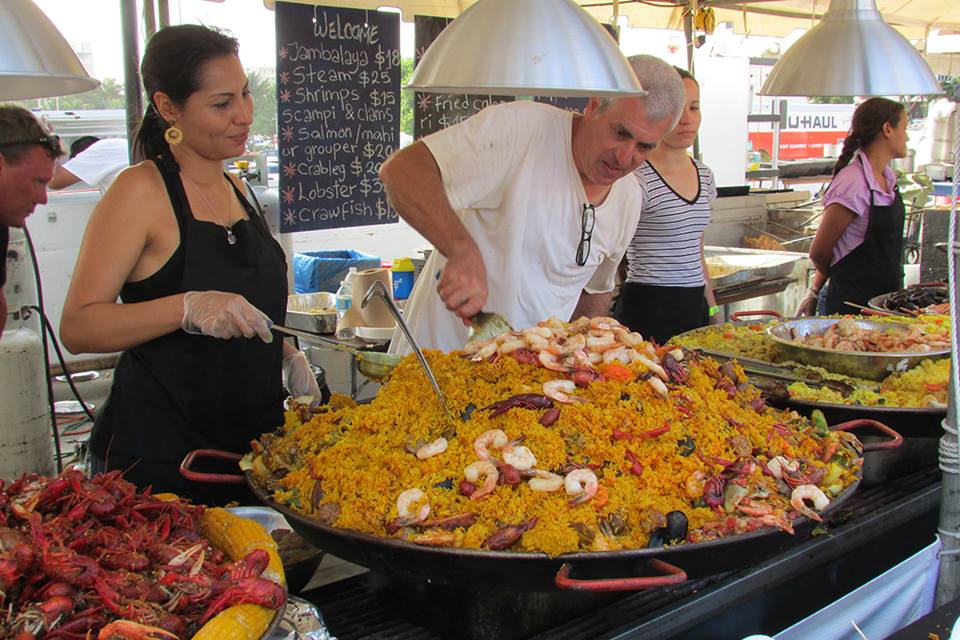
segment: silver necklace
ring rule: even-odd
[[[216,216],[216,209],[212,205],[206,194],[202,190],[197,182],[188,175],[181,172],[181,175],[187,178],[204,201],[210,211],[211,215]],[[218,215],[216,222],[225,229],[227,241],[229,245],[236,245],[237,239],[230,226],[220,221]],[[232,219],[232,207],[233,199],[227,186],[228,220]]]

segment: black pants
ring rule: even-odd
[[[622,285],[619,297],[614,307],[615,318],[633,331],[640,333],[646,340],[654,340],[659,344],[665,344],[672,336],[709,324],[709,310],[704,294],[704,287],[673,287],[655,286],[629,282]]]

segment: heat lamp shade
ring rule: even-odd
[[[822,20],[788,49],[771,71],[760,93],[764,95],[789,96],[876,96],[935,95],[943,92],[933,73],[921,55],[907,39],[885,22],[876,7],[875,0],[834,0]]]
[[[101,83],[89,76],[75,53],[50,20],[29,0],[3,0],[0,4],[0,100],[18,100],[66,95],[88,91],[96,88]]]
[[[407,87],[421,92],[536,96],[609,97],[646,95],[642,87],[616,42],[602,26],[572,0],[479,0],[447,26],[422,56]]]

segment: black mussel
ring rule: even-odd
[[[688,531],[688,518],[684,512],[675,510],[668,513],[666,517],[667,519],[667,524],[665,528],[667,539],[670,543],[681,542],[686,539]]]
[[[470,420],[473,414],[476,409],[476,407],[473,403],[469,403],[460,414],[460,418],[462,422],[466,422]]]
[[[685,437],[677,441],[680,456],[689,457],[696,449],[696,444],[692,436],[686,435]]]
[[[442,489],[446,489],[448,490],[453,488],[453,479],[446,479],[433,485],[434,488]]]
[[[666,543],[666,528],[661,528],[652,532],[649,538],[647,546],[649,548],[658,548],[663,547]]]
[[[631,397],[628,393],[624,392],[620,394],[620,401],[629,401]]]

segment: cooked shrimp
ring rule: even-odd
[[[530,449],[525,446],[517,446],[509,444],[502,449],[503,461],[520,471],[526,471],[534,467],[536,463],[536,458]]]
[[[421,522],[426,519],[430,511],[430,505],[426,494],[418,488],[412,488],[404,491],[397,498],[396,505],[399,518],[402,526],[406,526],[414,523]]]
[[[564,481],[565,489],[567,494],[576,497],[569,503],[573,505],[580,504],[590,499],[596,495],[598,488],[598,481],[596,476],[592,470],[588,469],[574,469],[565,476]]]
[[[488,346],[491,342],[495,342],[495,340],[489,340],[485,341],[471,341],[466,344],[462,350],[465,355],[472,355],[476,353],[482,349]]]
[[[480,460],[472,463],[464,469],[464,476],[467,481],[477,486],[477,488],[470,496],[470,500],[477,500],[489,494],[496,488],[499,477],[499,473],[495,465],[487,460]],[[483,479],[483,484],[479,486],[481,476]]]
[[[662,380],[666,381],[668,378],[667,372],[658,364],[652,359],[638,353],[636,360],[639,362],[656,375]]]
[[[656,393],[664,398],[669,398],[669,391],[668,389],[662,380],[656,377],[651,377],[648,379],[648,383],[653,389]]]
[[[795,472],[799,470],[799,463],[795,460],[791,460],[783,456],[776,456],[767,462],[767,468],[776,479],[782,479],[783,471]]]
[[[644,341],[643,337],[641,334],[631,331],[625,327],[617,327],[612,330],[617,338],[624,344],[629,347],[636,347],[641,345]]]
[[[420,447],[416,450],[415,454],[418,459],[423,460],[436,456],[447,450],[448,446],[447,438],[441,437],[431,442]]]
[[[601,353],[619,347],[614,335],[611,331],[601,331],[591,330],[590,334],[586,339],[586,345],[589,350],[596,353]]]
[[[546,368],[550,370],[562,372],[569,372],[569,367],[563,365],[556,355],[546,350],[541,350],[538,355],[538,358],[541,364]]]
[[[564,487],[565,483],[564,477],[550,472],[537,470],[534,476],[529,479],[528,484],[529,488],[533,491],[542,492],[554,492],[559,490]]]
[[[509,441],[507,434],[503,430],[497,429],[492,429],[484,432],[474,440],[474,449],[477,456],[481,460],[488,460],[491,455],[488,450],[488,446],[499,450],[506,446]]]
[[[491,341],[476,352],[471,359],[471,361],[476,362],[483,361],[497,353],[498,345],[495,340]]]
[[[791,493],[791,506],[801,514],[812,520],[820,521],[821,517],[816,513],[807,507],[805,501],[810,500],[815,510],[821,511],[829,504],[829,500],[820,488],[815,485],[809,484],[797,486]]]
[[[565,352],[570,352],[576,350],[583,350],[586,346],[586,336],[582,334],[577,334],[568,338],[563,344],[563,348]]]
[[[616,319],[609,317],[597,316],[590,319],[588,324],[590,328],[595,329],[610,330],[622,326]]]
[[[625,347],[618,347],[604,352],[602,358],[604,363],[617,362],[624,364],[629,364],[631,360],[630,351]]]
[[[525,346],[523,341],[519,339],[511,338],[501,343],[498,348],[499,353],[504,354],[509,354]]]
[[[522,337],[525,344],[533,351],[543,351],[550,350],[551,344],[548,339],[529,330],[523,332]]]
[[[551,328],[544,326],[536,326],[525,330],[523,333],[525,337],[529,334],[537,335],[547,339],[554,337],[554,332]]]
[[[543,394],[549,398],[558,402],[570,404],[584,402],[582,398],[566,394],[571,394],[576,388],[575,383],[571,380],[562,379],[560,380],[553,380],[543,383]]]

